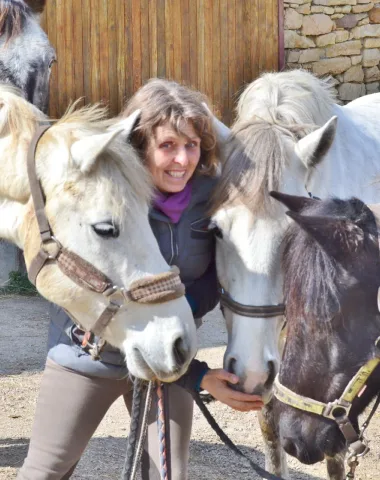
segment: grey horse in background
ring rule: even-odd
[[[47,114],[49,99],[49,84],[51,68],[56,59],[56,54],[45,33],[40,26],[40,17],[47,0],[0,0],[0,82],[10,84],[20,89],[28,101]]]

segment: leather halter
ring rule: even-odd
[[[328,403],[323,403],[296,393],[281,384],[278,373],[275,379],[274,384],[274,396],[281,402],[297,409],[318,415],[336,422],[346,440],[351,457],[357,457],[365,455],[369,450],[363,435],[365,430],[370,422],[366,422],[365,427],[360,434],[357,433],[348,417],[354,400],[362,394],[367,381],[376,368],[380,365],[380,336],[375,342],[375,356],[362,366],[346,387],[340,398]]]
[[[285,315],[285,304],[271,305],[258,306],[248,305],[242,304],[234,300],[228,292],[224,288],[220,286],[219,288],[220,298],[220,302],[223,307],[227,308],[234,313],[245,317],[254,318],[270,318]]]
[[[30,264],[28,271],[28,276],[31,282],[35,285],[39,273],[46,264],[56,262],[61,271],[75,283],[81,287],[94,292],[102,294],[108,299],[108,305],[89,330],[97,336],[101,334],[121,307],[132,301],[147,304],[162,303],[183,296],[185,292],[185,288],[180,279],[178,267],[172,267],[170,271],[140,279],[132,283],[129,290],[116,286],[105,274],[81,257],[63,247],[53,234],[48,220],[45,213],[45,202],[43,192],[36,173],[35,162],[35,154],[38,143],[45,132],[49,129],[51,125],[41,125],[37,129],[29,147],[27,159],[27,168],[31,194],[33,202],[41,239],[41,245],[39,251]],[[77,319],[73,321],[78,324]]]

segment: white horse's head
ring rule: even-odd
[[[49,84],[51,68],[56,59],[56,54],[39,22],[46,0],[30,0],[25,2],[21,0],[0,0],[0,82],[8,83],[21,89],[25,97],[42,111],[47,113],[49,94]]]
[[[170,270],[160,252],[148,220],[148,209],[151,192],[151,184],[146,170],[130,145],[126,141],[136,119],[136,114],[110,126],[110,122],[104,120],[104,111],[96,107],[88,107],[77,111],[70,111],[44,134],[38,145],[35,158],[37,174],[45,196],[45,212],[54,235],[64,247],[78,255],[109,277],[113,283],[128,290],[132,282]],[[129,370],[134,375],[145,379],[156,378],[171,382],[183,374],[195,353],[195,329],[193,317],[184,296],[167,302],[151,305],[132,302],[121,308],[101,335],[104,339],[124,352]],[[40,248],[40,239],[26,171],[26,153],[38,121],[43,119],[43,115],[8,87],[0,87],[0,150],[2,154],[0,166],[0,218],[0,237],[12,241],[23,249],[28,267]],[[101,314],[108,302],[104,296],[81,287],[68,278],[54,262],[43,267],[37,278],[37,288],[44,297],[66,309],[85,328],[89,329]]]
[[[217,236],[217,268],[219,281],[227,296],[224,307],[229,338],[224,363],[226,369],[240,376],[240,387],[246,391],[263,395],[264,399],[269,399],[273,380],[279,368],[281,344],[280,335],[284,320],[278,305],[283,304],[283,285],[281,265],[282,241],[290,220],[284,214],[283,206],[273,200],[269,194],[271,190],[303,195],[308,177],[329,149],[334,138],[336,123],[335,118],[316,131],[316,125],[331,109],[331,97],[326,98],[326,87],[315,78],[304,72],[293,72],[285,74],[269,74],[251,84],[243,94],[238,107],[239,117],[228,138],[225,126],[215,125],[220,132],[219,141],[225,144],[224,161],[221,178],[214,195],[213,218]],[[244,306],[261,307],[253,309],[254,317],[244,315]],[[314,83],[322,97],[313,92],[307,95],[305,84],[311,92],[310,82]],[[308,113],[312,108],[317,114],[310,118],[302,117],[303,109]],[[229,299],[242,304],[236,309]]]

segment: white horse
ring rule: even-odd
[[[380,93],[361,98],[345,106],[337,105],[328,81],[318,79],[305,71],[266,74],[248,86],[239,100],[237,121],[232,129],[232,137],[227,138],[228,132],[225,126],[219,124],[220,140],[227,142],[221,179],[215,193],[213,222],[218,231],[217,252],[217,267],[220,284],[231,299],[239,304],[254,306],[276,306],[283,303],[283,284],[281,266],[282,241],[289,222],[282,208],[268,195],[271,190],[297,195],[311,194],[323,198],[331,195],[342,197],[355,196],[368,203],[378,202],[380,197],[379,186],[375,181],[380,172]],[[284,317],[274,310],[273,316],[248,318],[237,309],[224,306],[229,337],[224,362],[225,368],[241,377],[241,389],[247,392],[262,394],[267,402],[270,398],[273,379],[278,371],[280,359],[279,339]],[[269,437],[275,448],[267,458],[267,467],[278,474],[285,474],[286,468],[278,448],[275,432],[270,432]],[[331,472],[331,478],[341,478],[341,472],[335,476]],[[264,429],[271,430],[264,420]]]
[[[169,267],[162,256],[148,221],[148,210],[151,192],[151,183],[146,170],[127,141],[136,119],[136,114],[110,126],[110,121],[104,120],[105,111],[97,107],[89,107],[76,111],[71,110],[42,136],[35,155],[36,171],[45,196],[45,212],[53,232],[63,246],[86,260],[111,279],[115,284],[128,290],[134,281],[142,282],[151,276],[169,271]],[[103,339],[124,351],[130,374],[147,379],[157,378],[171,382],[185,372],[195,353],[196,333],[190,308],[183,296],[163,303],[143,304],[132,301],[118,311],[102,334]],[[3,85],[0,89],[0,237],[14,243],[23,249],[28,269],[40,246],[40,237],[30,193],[26,164],[26,154],[38,122],[46,119],[44,115],[20,96],[14,88]],[[66,309],[85,328],[90,329],[109,303],[105,296],[82,287],[75,283],[59,269],[56,263],[49,262],[37,276],[37,288],[44,297]]]

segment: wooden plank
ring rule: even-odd
[[[172,4],[172,17],[173,39],[173,78],[178,82],[182,82],[182,64],[181,60],[182,50],[182,28],[183,20],[181,17],[181,0],[175,0]]]
[[[205,88],[204,93],[211,99],[213,96],[213,80],[212,69],[213,61],[212,63],[213,53],[213,35],[214,33],[212,28],[213,24],[212,20],[213,18],[213,9],[212,0],[204,2],[204,50],[205,54],[204,59],[204,66]]]
[[[263,72],[265,70],[266,56],[266,44],[268,40],[266,36],[266,4],[267,0],[259,0],[259,16],[257,25],[261,28],[259,36],[259,55],[258,59],[259,73]]]
[[[183,83],[187,84],[191,84],[190,75],[190,65],[191,61],[190,42],[190,27],[189,4],[189,0],[181,0],[181,12],[180,12],[182,20],[182,32],[181,51],[180,55],[181,73],[181,78]]]
[[[231,118],[229,107],[229,53],[228,49],[229,45],[228,30],[228,0],[220,0],[220,34],[221,56],[221,66],[220,70],[221,84],[221,106],[222,120],[228,125],[230,124]]]
[[[252,18],[251,47],[251,60],[252,76],[252,80],[258,76],[259,72],[259,67],[258,63],[259,55],[259,32],[258,25],[259,15],[258,11],[259,5],[259,0],[251,0],[251,14]]]
[[[116,4],[116,15],[117,21],[116,26],[117,34],[116,32],[117,42],[117,58],[116,77],[117,85],[118,105],[118,109],[120,112],[123,108],[125,100],[126,76],[126,41],[125,8],[125,2],[117,1]]]
[[[162,78],[166,77],[166,41],[165,43],[166,35],[165,15],[166,5],[166,0],[157,0],[157,56],[157,76]]]
[[[189,42],[190,51],[189,58],[189,64],[190,82],[191,86],[196,87],[198,83],[198,72],[197,49],[198,26],[197,23],[197,2],[194,0],[189,0],[189,29],[190,27]]]
[[[213,44],[212,49],[212,70],[213,92],[212,100],[214,105],[219,112],[221,108],[221,49],[220,26],[220,0],[213,0],[212,23],[212,30],[213,34],[212,39]]]
[[[85,98],[84,99],[85,103],[89,103],[91,96],[92,74],[91,60],[92,56],[91,51],[91,31],[90,4],[90,0],[82,0],[82,19],[82,43],[83,75],[83,90],[82,94]]]
[[[75,100],[74,81],[74,70],[73,66],[75,53],[74,49],[73,40],[73,7],[72,0],[65,0],[64,4],[65,6],[64,16],[65,20],[65,58],[66,80],[66,99],[67,105],[64,107],[67,108],[68,104],[73,102]]]
[[[132,0],[132,24],[133,46],[133,58],[132,62],[133,68],[133,89],[133,93],[138,90],[141,85],[142,56],[141,45],[141,7],[140,0]]]
[[[118,19],[116,15],[117,10],[116,7],[116,2],[113,0],[108,1],[108,29],[109,51],[109,67],[108,71],[109,95],[109,100],[110,112],[112,115],[116,115],[118,111],[118,69],[117,60],[118,56],[117,33],[117,27]]]
[[[130,98],[134,91],[133,87],[134,83],[133,76],[133,46],[134,42],[133,35],[132,4],[132,0],[127,0],[125,3],[125,46],[126,44],[125,53],[126,77],[125,93],[126,99]]]
[[[75,3],[75,8],[73,4],[73,16],[72,20],[73,24],[73,38],[75,42],[75,53],[73,59],[74,90],[74,98],[75,100],[83,96],[84,90],[84,74],[83,51],[83,24],[82,19],[83,15],[82,8],[82,2],[80,1]]]
[[[90,33],[91,43],[91,94],[89,99],[91,103],[99,99],[100,91],[100,59],[99,38],[100,34],[99,25],[99,0],[91,0],[91,7],[90,11],[91,19]]]
[[[237,70],[236,59],[236,15],[235,17],[236,9],[235,0],[228,0],[228,54],[229,58],[228,71],[228,78],[229,86],[228,90],[229,104],[229,118],[231,123],[233,117],[234,101],[234,96],[237,90],[237,75],[236,68]]]
[[[109,100],[110,93],[109,90],[109,80],[108,76],[109,68],[109,48],[108,25],[108,0],[99,0],[99,27],[101,34],[101,38],[99,44],[99,66],[100,70],[99,74],[100,78],[100,85],[99,100],[105,103]]]
[[[244,83],[244,58],[245,54],[244,49],[244,32],[243,9],[243,0],[236,0],[235,7],[235,70],[236,74],[234,91],[232,95],[232,108],[233,112],[232,113],[234,118],[234,115],[236,102],[243,87]]]
[[[53,47],[57,50],[57,39],[56,2],[49,2],[45,9],[44,14],[44,21],[43,26],[48,36],[49,40]],[[49,110],[49,115],[53,118],[59,118],[59,109],[58,86],[58,71],[57,64],[54,64],[51,71],[50,82]]]
[[[149,33],[149,0],[141,0],[141,49],[141,56],[142,60],[141,67],[141,81],[143,85],[150,77],[150,56]]]
[[[244,44],[243,49],[244,61],[243,70],[244,68],[243,75],[244,83],[249,83],[252,79],[251,56],[251,42],[252,28],[251,5],[251,0],[243,0],[243,42]]]
[[[165,32],[166,54],[166,77],[170,79],[174,78],[174,50],[173,41],[174,43],[173,34],[173,4],[174,0],[165,0]]]
[[[149,7],[149,35],[150,57],[149,75],[152,79],[152,77],[157,77],[158,73],[158,55],[157,44],[158,40],[157,33],[157,0],[150,0]]]
[[[203,92],[205,92],[205,21],[204,0],[197,0],[197,26],[198,24],[197,33],[197,60],[198,68],[197,88]]]
[[[58,81],[58,110],[60,115],[64,112],[67,105],[67,101],[66,68],[66,59],[65,36],[65,29],[64,4],[62,0],[57,3],[57,57],[59,60],[57,71]]]

